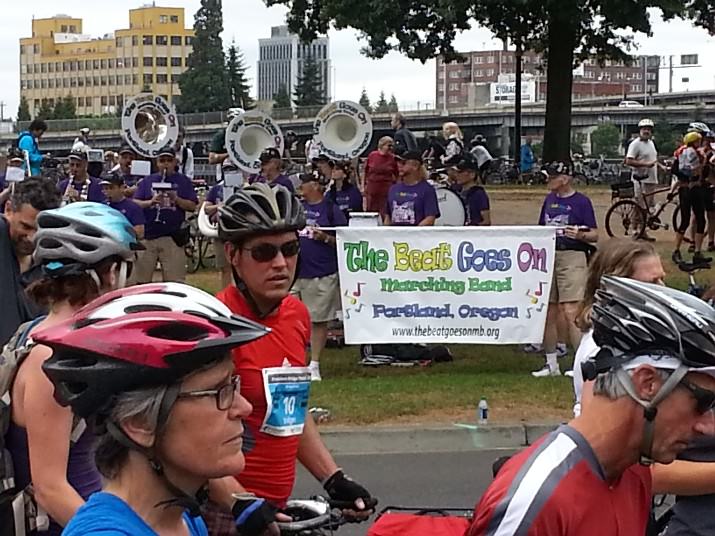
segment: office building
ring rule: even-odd
[[[436,100],[438,109],[455,109],[500,102],[499,96],[508,101],[509,88],[503,84],[513,84],[515,69],[515,56],[513,51],[490,50],[461,53],[467,61],[445,63],[440,56],[436,62]],[[588,59],[574,71],[573,96],[574,100],[597,97],[620,96],[625,100],[645,100],[643,96],[658,93],[660,60],[659,56],[637,56],[631,65],[607,60],[602,68],[595,59]],[[523,54],[522,68],[525,84],[533,84],[532,98],[522,102],[545,102],[547,83],[546,67],[538,53],[528,51]],[[474,95],[490,95],[489,99],[475,99]]]
[[[84,33],[82,19],[64,15],[32,20],[32,37],[20,38],[20,72],[21,96],[26,97],[33,117],[44,101],[54,102],[68,96],[75,98],[78,115],[93,115],[114,114],[122,107],[125,100],[145,90],[164,96],[170,101],[179,94],[178,77],[186,69],[187,59],[192,50],[193,30],[185,28],[184,8],[146,6],[129,11],[129,28],[119,29],[100,38],[94,38]]]
[[[298,36],[290,33],[287,26],[271,27],[271,38],[259,39],[258,84],[258,99],[262,101],[272,101],[275,94],[279,92],[281,87],[285,87],[293,99],[295,88],[302,73],[304,64],[307,58],[311,57],[317,62],[322,81],[322,87],[326,101],[331,97],[330,77],[329,40],[326,36],[318,38],[309,44],[302,43]]]

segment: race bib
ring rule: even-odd
[[[275,367],[262,370],[264,389],[267,406],[266,415],[260,430],[267,434],[280,437],[288,437],[302,434],[306,417],[311,381],[311,373],[307,367]]]
[[[415,224],[415,217],[414,202],[410,201],[402,204],[394,203],[392,213],[392,219],[393,223],[411,224]]]

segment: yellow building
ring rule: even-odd
[[[123,106],[123,102],[147,88],[170,101],[180,93],[178,82],[179,75],[186,69],[187,59],[192,50],[194,30],[185,28],[184,8],[151,7],[129,10],[129,28],[117,30],[100,38],[96,38],[83,34],[82,19],[61,15],[32,21],[32,37],[20,39],[21,96],[26,97],[33,117],[44,101],[52,103],[70,95],[75,99],[78,115],[92,115],[113,114]]]

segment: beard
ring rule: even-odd
[[[34,249],[34,244],[32,241],[25,239],[20,239],[13,242],[14,247],[18,257],[22,257],[33,254]]]

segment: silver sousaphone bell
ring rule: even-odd
[[[166,101],[163,97],[150,94],[140,94],[126,102],[123,110],[121,123],[124,139],[139,155],[149,158],[155,158],[160,150],[166,146],[175,144],[179,134],[179,126],[175,108]]]
[[[320,152],[335,160],[350,160],[360,156],[369,146],[372,139],[373,129],[372,120],[370,115],[363,106],[352,101],[343,100],[333,102],[325,106],[318,114],[313,125],[313,137],[319,148]]]

